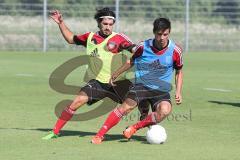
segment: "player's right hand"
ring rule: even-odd
[[[53,10],[51,11],[50,12],[50,17],[58,24],[59,24],[63,21],[62,16],[62,14],[57,10]]]
[[[180,93],[176,93],[175,98],[176,104],[179,105],[182,103],[182,95]]]

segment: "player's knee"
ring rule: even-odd
[[[136,107],[137,103],[131,102],[127,100],[127,101],[124,102],[119,108],[126,114],[128,114],[130,112]]]
[[[171,112],[171,110],[169,106],[165,107],[164,107],[160,110],[160,114],[165,115],[163,116],[168,116]]]
[[[160,104],[157,108],[157,112],[156,121],[159,122],[168,116],[171,112],[172,108],[170,103],[164,103]]]
[[[118,108],[124,113],[127,114],[133,110],[134,109],[130,106],[126,105],[122,105]]]
[[[82,105],[86,103],[88,99],[86,98],[88,97],[82,96],[77,96],[74,100],[70,107],[71,109],[76,110]]]

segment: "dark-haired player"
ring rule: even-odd
[[[64,22],[62,16],[60,12],[56,10],[51,12],[51,17],[58,25],[62,34],[66,41],[70,44],[82,45],[82,46],[86,47],[86,53],[90,56],[90,60],[89,67],[94,78],[88,82],[86,86],[82,87],[79,93],[75,98],[70,105],[65,108],[58,119],[51,133],[42,139],[50,139],[58,137],[60,131],[64,126],[72,117],[75,111],[79,108],[85,104],[91,104],[106,97],[115,98],[117,102],[121,102],[121,99],[116,99],[120,97],[117,96],[113,87],[109,84],[109,80],[111,76],[113,70],[113,66],[118,68],[125,63],[122,58],[118,58],[118,62],[114,62],[114,58],[120,53],[124,50],[132,51],[132,49],[135,45],[131,42],[127,36],[123,34],[113,32],[113,28],[115,21],[115,13],[108,8],[104,8],[97,11],[94,17],[97,22],[97,25],[99,29],[96,33],[88,32],[84,34],[78,35],[74,35],[68,28]],[[120,80],[124,80],[124,76],[118,79]],[[124,85],[131,85],[127,81]],[[129,89],[126,86],[122,88]]]
[[[128,62],[121,67],[113,74],[111,78],[111,82],[122,73],[128,69],[133,65],[135,66],[135,82],[132,88],[128,92],[126,98],[122,104],[111,112],[104,123],[102,127],[98,132],[92,139],[92,143],[96,144],[100,144],[104,138],[104,135],[114,126],[121,120],[121,117],[127,114],[133,110],[137,105],[143,101],[148,101],[152,105],[153,111],[142,120],[133,125],[128,127],[123,133],[126,138],[130,138],[136,131],[140,129],[160,122],[170,114],[172,109],[172,106],[170,98],[171,84],[173,74],[175,69],[175,81],[176,85],[175,98],[176,104],[181,104],[182,100],[182,93],[181,95],[183,79],[182,65],[182,52],[181,48],[170,39],[169,39],[171,27],[171,24],[169,20],[165,18],[157,18],[153,24],[153,28],[154,38],[146,40],[142,43],[137,46],[136,48],[130,64]]]

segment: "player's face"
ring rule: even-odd
[[[167,46],[169,38],[170,33],[170,29],[165,29],[167,30],[161,30],[157,32],[155,32],[155,38],[157,45],[162,47],[163,48]]]
[[[114,20],[109,18],[104,18],[99,25],[100,31],[101,33],[105,35],[109,35],[112,34],[113,27],[114,23]]]

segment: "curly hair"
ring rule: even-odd
[[[101,22],[103,18],[100,17],[106,16],[110,16],[114,18],[113,21],[114,19],[114,23],[115,21],[116,15],[115,14],[110,8],[106,7],[98,10],[97,11],[95,15],[94,18],[98,23],[102,23]]]

